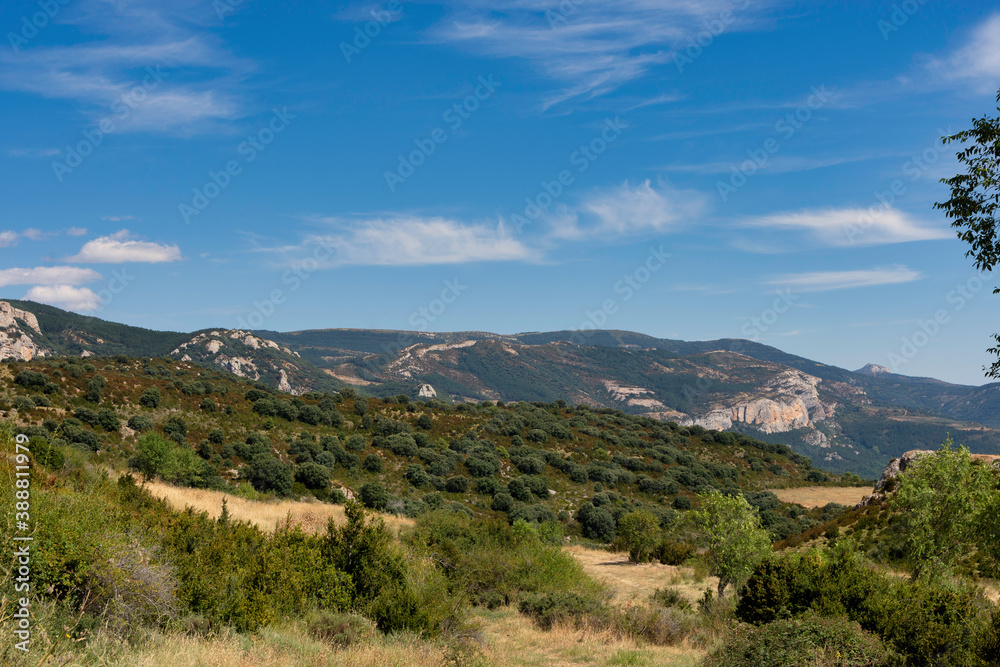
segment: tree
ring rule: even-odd
[[[959,238],[972,246],[965,255],[974,257],[976,267],[982,271],[991,271],[1000,259],[1000,243],[997,239],[997,215],[1000,208],[1000,117],[992,118],[984,116],[973,120],[973,128],[943,138],[944,143],[973,141],[973,143],[956,154],[958,161],[967,166],[967,172],[941,181],[951,187],[951,198],[945,202],[934,203],[935,208],[944,210],[947,217],[953,219],[952,226],[960,229]],[[1000,378],[1000,358],[987,370],[987,377]],[[1000,356],[1000,334],[993,334],[998,345],[987,350],[992,354]],[[1000,103],[1000,90],[996,100]],[[994,293],[999,293],[1000,289],[994,289]]]
[[[360,499],[362,504],[367,507],[375,510],[382,511],[387,508],[389,501],[389,495],[385,487],[380,482],[368,482],[361,487],[360,492]]]
[[[700,496],[701,509],[689,513],[689,519],[702,533],[709,550],[708,561],[711,574],[719,578],[717,591],[720,599],[729,585],[737,589],[744,584],[758,563],[772,551],[767,531],[762,528],[758,513],[742,495],[725,496],[714,489]]]
[[[258,453],[253,458],[244,475],[256,489],[261,492],[273,491],[280,496],[290,496],[293,480],[290,468],[275,457],[269,453]]]
[[[161,401],[161,394],[158,388],[154,387],[151,387],[144,390],[139,400],[140,405],[150,408],[157,408]]]
[[[938,451],[919,458],[897,477],[897,489],[889,498],[889,508],[898,513],[903,543],[912,565],[911,578],[936,578],[948,573],[960,557],[968,552],[985,517],[984,511],[990,498],[990,469],[971,460],[968,448],[960,447],[954,450],[949,437]]]
[[[630,561],[634,563],[640,563],[648,560],[651,552],[658,542],[659,531],[659,520],[650,512],[643,510],[638,510],[627,514],[621,517],[617,525],[617,535],[615,541],[615,547],[628,552]]]

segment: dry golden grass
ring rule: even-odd
[[[865,496],[872,493],[872,487],[828,487],[817,486],[813,487],[806,487],[779,489],[770,489],[781,501],[799,504],[807,508],[822,507],[831,502],[849,506],[853,506],[860,502]]]
[[[153,635],[138,647],[122,651],[123,647],[103,638],[91,644],[91,655],[102,662],[130,667],[185,667],[191,665],[210,667],[282,667],[348,665],[362,667],[430,667],[446,663],[508,667],[536,666],[609,665],[694,667],[705,653],[693,648],[651,646],[619,637],[608,631],[579,630],[558,625],[548,632],[540,629],[512,608],[476,612],[480,643],[466,642],[462,648],[444,641],[428,641],[412,635],[376,637],[369,641],[345,648],[334,647],[311,638],[300,623],[267,627],[252,636],[227,632],[209,637],[197,637],[177,633]]]
[[[440,646],[413,636],[378,638],[371,642],[344,648],[336,648],[313,639],[298,625],[269,627],[251,636],[228,633],[205,638],[180,634],[156,635],[142,647],[116,659],[114,664],[130,667],[249,667],[253,666],[284,667],[343,665],[363,667],[428,667],[441,665],[445,657]]]
[[[486,664],[506,666],[629,665],[664,665],[680,667],[693,667],[704,655],[704,651],[682,646],[654,646],[619,637],[613,632],[605,630],[578,629],[558,624],[548,631],[540,630],[530,619],[508,608],[492,612],[480,612],[484,625],[482,632],[485,640],[482,656]]]
[[[566,551],[575,557],[589,576],[608,585],[609,590],[613,591],[612,601],[618,604],[625,604],[636,601],[645,602],[657,588],[671,587],[677,590],[692,602],[696,602],[701,596],[706,588],[716,589],[718,581],[715,577],[698,578],[691,567],[679,567],[654,563],[632,564],[625,553],[615,553],[578,546],[566,547]]]
[[[234,520],[252,522],[264,530],[270,531],[287,520],[293,525],[299,525],[307,532],[319,532],[325,530],[328,519],[332,518],[337,524],[344,524],[346,520],[342,506],[316,502],[284,501],[263,502],[249,500],[218,491],[175,487],[158,481],[146,481],[145,486],[154,496],[165,499],[172,506],[180,510],[190,507],[199,512],[204,511],[216,519],[221,512],[222,500],[226,500],[229,513]],[[382,515],[387,525],[395,534],[403,527],[413,525],[411,520],[390,515]]]

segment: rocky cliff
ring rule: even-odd
[[[933,450],[910,450],[897,458],[893,458],[885,468],[873,489],[873,493],[866,496],[856,507],[863,507],[882,502],[888,494],[894,490],[897,477],[916,461],[926,455],[933,454]],[[1000,455],[971,454],[970,457],[973,461],[977,461],[1000,468]]]
[[[0,301],[0,360],[11,358],[27,361],[37,356],[45,356],[51,352],[38,346],[32,338],[31,332],[40,336],[41,332],[36,316],[30,312],[16,308],[6,301]]]

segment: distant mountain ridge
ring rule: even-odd
[[[290,332],[208,329],[192,333],[162,332],[108,322],[25,301],[0,301],[0,357],[28,359],[35,355],[166,356],[211,366],[297,394],[335,390],[348,384],[377,397],[401,394],[453,402],[490,400],[551,402],[557,399],[714,429],[736,431],[788,445],[828,469],[877,476],[889,458],[915,448],[935,448],[949,434],[978,453],[1000,454],[1000,397],[1000,384],[973,387],[899,375],[872,363],[854,372],[783,352],[749,340],[678,341],[618,330],[536,332],[508,335],[480,332],[439,333],[385,330],[330,329]]]

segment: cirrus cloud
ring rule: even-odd
[[[794,292],[815,292],[904,283],[918,280],[921,276],[920,272],[901,266],[888,267],[860,270],[813,272],[789,274],[767,282],[766,284],[787,287]]]

